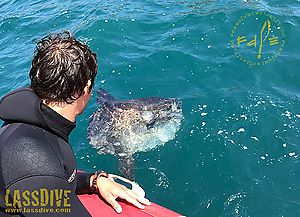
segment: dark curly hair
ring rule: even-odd
[[[96,54],[91,51],[88,46],[75,39],[70,32],[65,31],[60,33],[51,34],[41,39],[37,44],[29,76],[31,80],[31,87],[38,97],[42,99],[47,103],[52,102],[62,102],[71,103],[82,95],[85,87],[90,79],[92,84],[89,91],[91,91],[97,72],[98,67]]]

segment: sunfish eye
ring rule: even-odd
[[[155,123],[155,120],[153,119],[148,123],[146,125],[147,130],[153,128]]]

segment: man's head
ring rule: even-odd
[[[78,41],[68,32],[64,32],[56,34],[51,34],[41,39],[37,44],[30,72],[31,87],[38,97],[42,99],[46,104],[53,103],[65,103],[70,104],[77,100],[84,95],[90,94],[92,89],[97,72],[98,67],[97,63],[96,54],[91,51],[88,46]]]

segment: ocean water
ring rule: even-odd
[[[136,179],[145,190],[149,199],[164,206],[191,217],[212,216],[291,217],[300,215],[300,139],[300,71],[300,0],[294,0],[218,0],[177,0],[129,1],[125,0],[95,1],[78,1],[2,0],[0,4],[0,94],[2,95],[15,88],[29,84],[28,75],[35,45],[33,41],[42,37],[50,32],[69,30],[78,38],[86,43],[97,53],[99,61],[99,70],[94,90],[102,86],[117,98],[124,99],[153,96],[178,97],[183,101],[184,121],[175,139],[153,150],[136,154]],[[78,125],[71,136],[71,142],[77,158],[78,168],[88,171],[100,169],[119,174],[117,157],[109,155],[100,155],[89,144],[86,138],[86,133],[89,117],[97,107],[95,93],[85,111],[77,120]],[[258,12],[266,12],[273,17],[266,18],[261,14],[253,15],[251,20],[244,19],[237,25],[236,34],[245,34],[248,40],[236,48],[241,55],[258,63],[257,54],[262,43],[262,59],[274,56],[277,46],[284,45],[282,51],[276,55],[276,59],[268,64],[255,66],[246,63],[235,53],[231,43],[238,35],[231,36],[234,27],[241,16]],[[268,47],[268,35],[276,37],[284,29],[284,38],[279,35],[279,43]],[[257,46],[249,44],[255,34],[257,35]],[[271,31],[269,32],[267,20],[271,21]]]

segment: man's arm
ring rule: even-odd
[[[84,194],[89,194],[94,193],[91,190],[91,177],[95,174],[89,174],[82,171],[77,171],[77,178],[76,193],[77,195]]]
[[[3,208],[10,209],[18,208],[21,210],[14,210],[14,212],[19,211],[25,216],[90,216],[75,194],[74,187],[67,181],[68,177],[62,164],[58,156],[54,151],[38,128],[20,124],[15,127],[9,127],[2,133],[0,142],[1,164],[1,188],[6,191],[1,196],[0,201],[6,200]],[[61,213],[61,210],[55,210],[53,209],[68,208],[67,212]]]

